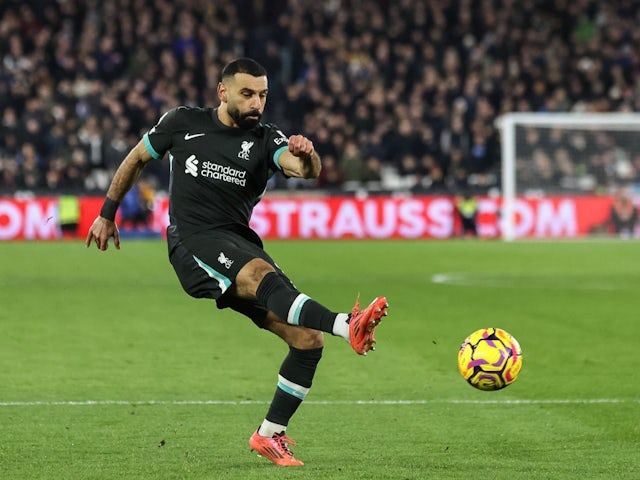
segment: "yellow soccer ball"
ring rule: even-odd
[[[460,348],[458,355],[458,367],[461,374],[470,385],[478,389],[487,391],[498,390],[510,385],[517,379],[522,366],[522,351],[518,341],[514,337],[504,330],[499,328],[483,328],[474,332],[465,339]]]

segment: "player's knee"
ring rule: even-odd
[[[289,345],[301,350],[305,350],[321,348],[324,346],[324,336],[323,332],[316,330],[304,328],[296,328],[293,330],[294,334]]]
[[[235,288],[238,295],[242,298],[255,298],[257,290],[263,279],[268,273],[275,272],[275,269],[267,262],[259,258],[255,258],[242,267],[235,280]]]

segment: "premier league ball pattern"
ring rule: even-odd
[[[458,355],[458,367],[460,372],[469,384],[478,389],[487,391],[498,390],[503,388],[514,382],[517,378],[522,366],[522,350],[517,340],[507,332],[499,328],[484,328],[474,332],[465,339],[460,348]]]

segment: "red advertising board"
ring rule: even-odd
[[[281,198],[265,199],[255,208],[251,226],[264,238],[310,238],[314,239],[369,238],[448,238],[456,235],[459,228],[452,197],[412,196],[408,197],[373,197],[362,199],[340,197],[318,198]],[[518,198],[515,205],[517,237],[533,237],[544,238],[575,237],[587,234],[595,227],[607,222],[612,201],[610,197],[562,197]],[[500,236],[500,198],[484,197],[479,199],[478,210],[478,231],[480,236],[491,238]]]
[[[294,239],[403,239],[443,239],[457,235],[458,226],[452,198],[445,196],[387,196],[362,198],[346,197],[273,197],[265,197],[255,208],[251,226],[265,239],[289,238]],[[537,198],[518,198],[515,205],[516,219],[516,237],[521,238],[569,238],[582,236],[607,222],[613,198],[606,196],[548,196]],[[22,199],[0,197],[0,240],[48,240],[61,238],[56,197],[42,197]],[[484,197],[479,199],[478,231],[481,237],[493,238],[500,236],[500,198]],[[102,197],[81,197],[80,202],[80,214],[76,235],[83,238],[100,209]],[[163,235],[168,221],[168,202],[166,198],[157,198],[150,229]]]
[[[0,197],[0,240],[10,240],[19,239],[36,240],[55,239],[61,237],[58,219],[58,203],[57,198],[30,198],[20,199]]]

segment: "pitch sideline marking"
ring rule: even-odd
[[[460,272],[444,272],[433,274],[430,279],[431,283],[445,285],[468,287],[485,287],[489,288],[496,287],[508,288],[547,289],[554,286],[558,286],[557,281],[547,279],[543,276],[529,275],[521,276],[509,274],[487,274]],[[628,288],[597,281],[591,281],[589,282],[571,282],[560,285],[562,289],[589,291],[607,291],[628,290]]]
[[[562,405],[595,404],[622,404],[627,403],[640,404],[640,398],[623,399],[607,398],[589,399],[519,399],[485,400],[459,399],[421,400],[349,400],[305,401],[305,405],[321,405],[325,406],[340,405],[412,405],[445,404],[455,405],[459,404],[496,405]],[[225,400],[149,400],[145,401],[111,400],[83,400],[81,401],[0,401],[0,407],[71,406],[115,406],[119,405],[140,406],[169,405],[177,406],[202,405],[220,405],[233,406],[256,405],[269,405],[270,401],[252,400],[229,401]]]

